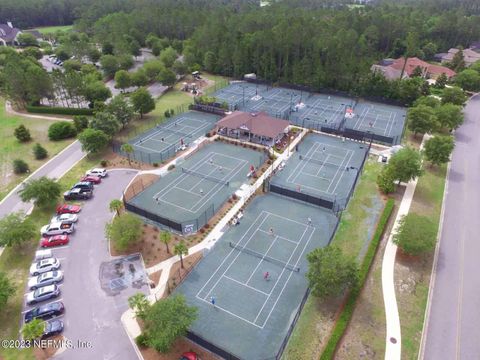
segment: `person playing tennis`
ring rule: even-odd
[[[270,275],[268,271],[264,273],[264,279],[265,281],[269,281],[270,279]]]

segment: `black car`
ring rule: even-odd
[[[63,314],[65,310],[63,302],[54,302],[44,305],[40,306],[26,312],[24,316],[25,323],[29,322],[36,318],[44,320]]]
[[[45,323],[44,334],[43,332],[42,339],[43,339],[62,333],[64,328],[64,325],[62,320],[54,319],[56,320],[52,320]]]
[[[83,181],[75,184],[71,189],[71,190],[76,189],[78,188],[83,190],[84,191],[92,191],[94,190],[94,186],[93,182],[87,181]]]
[[[64,193],[64,199],[67,200],[84,200],[88,199],[92,197],[93,193],[91,190],[84,190],[80,188],[74,188]]]

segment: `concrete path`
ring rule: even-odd
[[[405,192],[403,197],[391,232],[386,246],[382,263],[382,287],[386,318],[386,341],[385,360],[401,360],[401,328],[397,302],[396,300],[394,274],[397,247],[393,242],[393,236],[396,234],[400,220],[403,216],[408,214],[414,194],[418,179],[416,179],[407,183]],[[423,139],[421,149],[428,138],[426,134]]]
[[[480,263],[479,259],[480,249],[479,235],[480,231],[479,211],[480,193],[480,95],[476,95],[469,100],[465,109],[465,123],[455,133],[456,143],[448,176],[448,182],[446,194],[442,230],[434,263],[424,331],[425,340],[419,357],[429,360],[444,359],[480,359],[480,308]]]

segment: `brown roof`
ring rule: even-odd
[[[241,129],[249,131],[253,134],[273,138],[284,132],[289,126],[289,122],[285,120],[271,117],[264,112],[256,113],[250,113],[238,111],[235,111],[217,122],[217,128],[225,127],[231,129]]]
[[[418,66],[421,68],[423,72],[431,76],[431,77],[435,77],[443,73],[445,73],[449,78],[456,75],[455,71],[443,66],[435,65],[430,64],[415,57],[411,58],[408,58],[405,68],[405,74],[406,72],[410,77]],[[401,58],[395,60],[391,67],[398,70],[402,70],[405,64],[405,60],[402,56]]]

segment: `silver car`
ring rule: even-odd
[[[48,258],[36,262],[31,265],[30,270],[30,275],[35,276],[46,272],[58,270],[60,267],[60,261],[56,258]]]
[[[28,288],[31,290],[35,290],[38,288],[49,285],[56,284],[62,281],[63,279],[63,272],[61,271],[49,271],[35,277],[31,278],[28,282]]]
[[[58,297],[60,294],[60,290],[57,285],[49,285],[40,288],[27,294],[27,299],[26,301],[28,305],[33,304],[44,301],[54,298]]]
[[[75,214],[65,213],[63,214],[57,215],[52,218],[50,222],[51,223],[56,223],[58,222],[67,224],[70,223],[76,223],[78,220],[78,216]]]
[[[96,168],[88,170],[85,174],[88,175],[86,176],[91,175],[98,176],[102,178],[106,177],[108,174],[107,170],[104,168]]]

